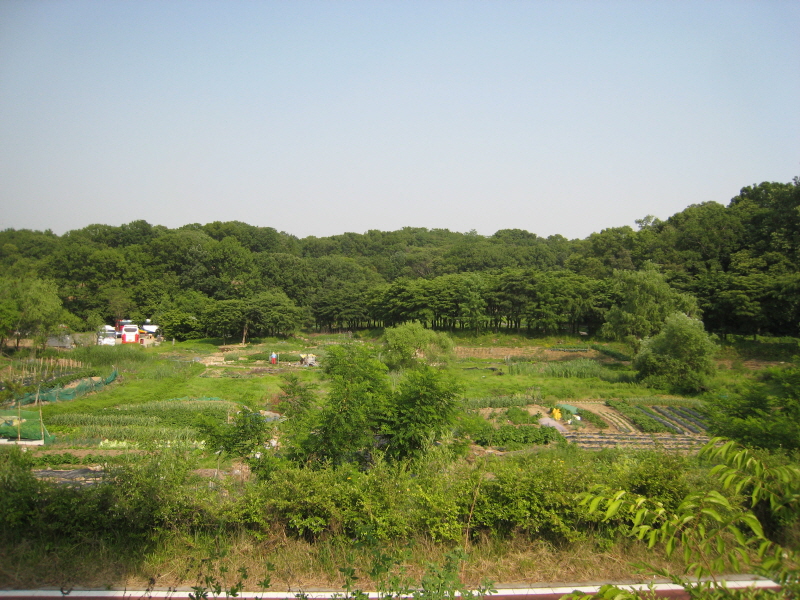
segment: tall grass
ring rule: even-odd
[[[77,348],[72,351],[71,358],[78,360],[96,367],[106,367],[110,366],[125,367],[153,361],[155,356],[147,352],[138,345],[126,344],[127,345],[107,346],[95,346],[81,347]]]
[[[630,356],[608,346],[599,344],[591,344],[590,347],[595,350],[605,355],[620,361],[628,361],[632,360]]]
[[[510,362],[508,366],[509,374],[514,375],[527,375],[563,378],[596,378],[613,383],[631,383],[635,381],[635,373],[626,371],[618,372],[607,368],[594,360],[585,358],[579,358],[574,360],[554,362]]]
[[[589,359],[578,359],[570,361],[547,363],[543,373],[552,377],[567,377],[588,378],[592,377],[603,378],[607,371],[600,364],[593,360]]]
[[[464,407],[468,409],[493,408],[505,408],[525,406],[542,402],[541,390],[537,388],[530,391],[530,395],[525,395],[519,394],[511,396],[491,396],[466,398],[464,401]]]
[[[145,379],[160,380],[173,378],[186,379],[192,375],[192,363],[173,361],[158,361],[151,365],[148,365],[138,373],[138,378]]]

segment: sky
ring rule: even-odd
[[[664,219],[690,205],[713,200],[725,204],[744,186],[770,181],[789,182],[800,173],[800,3],[795,1],[431,0],[189,0],[1,0],[0,5],[0,228],[51,230],[58,234],[94,223],[117,225],[139,219],[167,226],[237,220],[304,237],[418,226],[490,235],[499,229],[520,228],[538,234],[582,238],[605,228],[629,225],[649,214]]]

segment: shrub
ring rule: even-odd
[[[530,424],[538,424],[538,420],[542,415],[538,412],[532,416],[528,411],[518,407],[510,407],[505,411],[505,416],[509,421],[515,425]]]
[[[0,490],[4,490],[0,494],[0,537],[7,539],[22,535],[35,519],[36,507],[38,503],[38,496],[41,486],[31,472],[31,462],[28,456],[15,447],[9,448],[0,448]]]
[[[695,393],[704,389],[706,385],[706,378],[716,370],[712,358],[718,348],[705,331],[702,322],[680,313],[676,313],[667,318],[662,331],[654,337],[644,340],[634,360],[634,365],[644,380],[656,383],[664,382],[672,391]]]

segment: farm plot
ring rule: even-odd
[[[576,402],[575,406],[581,409],[593,412],[609,424],[611,433],[624,433],[622,434],[637,432],[638,430],[618,412],[605,405],[597,403],[584,403]]]
[[[658,435],[602,433],[598,434],[575,432],[571,432],[563,435],[567,440],[587,450],[598,450],[615,448],[620,449],[654,449],[658,448],[673,452],[692,452],[697,450],[709,441],[708,436],[684,435]]]
[[[191,443],[196,441],[198,437],[196,426],[200,419],[210,419],[216,422],[225,422],[229,415],[240,410],[237,403],[212,398],[194,399],[182,398],[171,400],[122,405],[93,412],[58,414],[46,418],[46,423],[58,440],[67,443],[96,445],[101,442],[106,445],[124,443],[139,444],[177,442]]]
[[[658,447],[672,451],[687,452],[695,450],[708,442],[706,418],[698,411],[689,407],[634,404],[621,401],[611,401],[604,405],[589,403],[584,404],[576,403],[579,408],[590,410],[607,422],[611,427],[605,432],[577,429],[565,434],[566,439],[586,449],[599,450],[605,448],[651,448]]]

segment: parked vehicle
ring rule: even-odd
[[[138,344],[140,337],[139,329],[138,325],[134,324],[127,324],[122,327],[122,344],[130,343],[134,343]]]
[[[98,333],[97,344],[100,345],[108,345],[112,346],[116,344],[117,332],[112,329],[111,331],[102,331]]]

